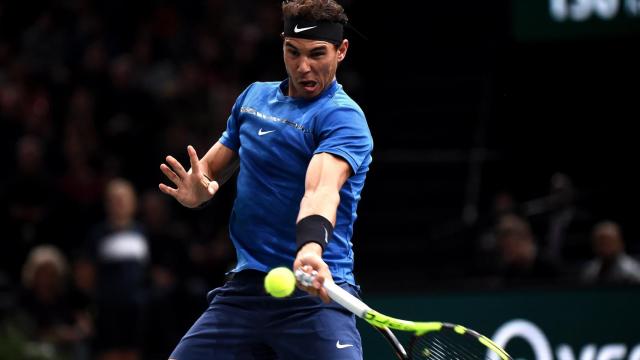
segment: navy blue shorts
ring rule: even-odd
[[[314,297],[298,289],[289,297],[281,299],[274,298],[264,292],[263,282],[265,273],[249,270],[237,274],[223,286],[208,293],[209,306],[178,344],[169,358],[177,360],[238,360],[259,359],[298,360],[308,359],[319,360],[362,360],[361,340],[355,324],[355,316],[336,303],[324,304],[318,297]],[[357,296],[357,290],[349,284],[340,284],[344,289]]]

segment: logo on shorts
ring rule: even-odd
[[[336,344],[336,347],[339,349],[348,348],[346,347],[351,347],[354,345],[350,344],[341,344],[339,340],[338,340]]]

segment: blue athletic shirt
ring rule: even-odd
[[[313,155],[319,153],[331,153],[347,161],[353,172],[341,189],[334,233],[323,254],[323,259],[327,263],[336,282],[347,282],[354,285],[353,266],[354,257],[351,240],[358,202],[372,158],[373,141],[363,111],[344,91],[341,85],[334,81],[318,96],[310,100],[290,97],[284,94],[288,86],[288,80],[281,82],[257,82],[252,84],[238,97],[227,122],[227,128],[220,139],[221,143],[239,154],[240,166],[237,181],[237,194],[230,218],[230,236],[236,250],[237,264],[231,272],[252,269],[266,272],[277,266],[292,266],[296,253],[296,222],[305,188],[305,177],[309,163]]]

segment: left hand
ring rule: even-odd
[[[311,287],[306,287],[298,282],[296,283],[298,287],[312,295],[320,297],[325,303],[329,303],[330,299],[326,290],[323,286],[324,281],[327,280],[332,281],[332,276],[328,266],[321,257],[322,249],[318,243],[311,242],[304,245],[298,252],[293,265],[293,272],[300,268],[305,272],[310,274],[315,270],[317,274]]]

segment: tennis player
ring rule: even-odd
[[[159,168],[176,186],[159,185],[161,191],[172,196],[184,206],[194,208],[208,202],[239,165],[237,193],[230,219],[230,236],[237,252],[237,264],[228,283],[208,293],[209,306],[178,344],[169,358],[177,360],[272,359],[362,359],[361,342],[353,314],[330,302],[320,282],[329,278],[354,295],[359,292],[353,274],[354,257],[351,241],[357,206],[371,160],[372,140],[363,111],[345,92],[336,79],[337,66],[345,59],[349,45],[342,32],[348,20],[342,7],[333,0],[293,0],[284,2],[283,56],[288,78],[281,82],[252,83],[236,100],[228,120],[226,130],[201,160],[192,146],[187,147],[191,169],[187,170],[170,155]],[[264,275],[272,268],[283,265],[318,272],[317,281],[310,287],[301,287],[291,297],[279,299],[266,295],[263,286]]]

